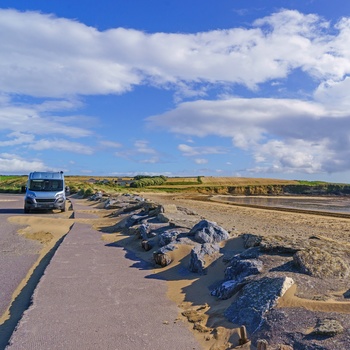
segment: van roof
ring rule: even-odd
[[[29,178],[32,179],[63,179],[64,177],[63,172],[33,172],[29,174]]]

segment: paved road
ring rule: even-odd
[[[73,227],[57,250],[34,292],[33,303],[25,313],[12,337],[7,350],[50,349],[75,349],[94,350],[98,349],[133,350],[137,349],[152,350],[156,349],[179,350],[202,349],[184,323],[175,322],[179,311],[175,305],[165,297],[166,291],[165,281],[147,278],[150,272],[144,263],[132,258],[130,254],[125,258],[126,253],[122,248],[107,244],[101,240],[101,234],[85,224],[75,223]],[[76,217],[84,208],[77,203],[72,203]]]
[[[39,242],[26,239],[17,234],[17,230],[23,226],[9,223],[7,219],[11,216],[23,215],[23,195],[14,195],[0,194],[0,317],[10,305],[12,295],[19,284],[25,277],[28,271],[38,258],[38,253],[40,246]]]

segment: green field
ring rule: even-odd
[[[175,193],[177,192],[188,193],[222,194],[265,195],[276,195],[285,193],[294,194],[350,194],[350,186],[346,184],[333,184],[320,181],[289,180],[258,178],[232,177],[207,177],[203,176],[193,177],[167,177],[163,183],[158,185],[146,185],[141,188],[136,188],[130,187],[130,183],[134,178],[95,177],[79,176],[66,176],[66,185],[69,186],[72,194],[77,193],[86,197],[98,191],[101,191],[107,194],[111,194],[123,192],[138,192],[151,191]],[[26,184],[27,176],[8,176],[0,175],[0,192],[15,193],[21,193],[21,191]]]

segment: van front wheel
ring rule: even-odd
[[[26,213],[26,214],[30,212],[29,207],[28,209],[25,205],[24,209],[24,213]]]

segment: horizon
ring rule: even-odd
[[[79,0],[67,5],[58,0],[33,2],[4,0],[0,6],[1,45],[0,86],[0,174],[16,175],[33,171],[64,171],[66,176],[131,177],[138,175],[177,177],[239,177],[348,183],[350,175],[350,89],[350,4],[342,1],[311,0],[300,3],[294,0],[279,0],[271,4],[263,4],[258,0],[209,0],[204,4],[199,0],[168,2],[161,0],[123,2]]]

